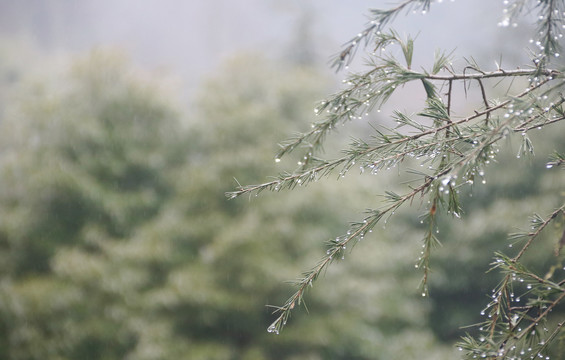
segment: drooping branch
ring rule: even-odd
[[[498,252],[492,269],[499,268],[507,274],[493,293],[492,300],[480,314],[487,315],[488,310],[488,320],[479,325],[482,331],[488,330],[488,339],[484,338],[481,343],[474,343],[467,337],[460,345],[468,350],[470,355],[485,354],[490,356],[494,359],[502,359],[510,353],[522,351],[517,347],[517,342],[526,337],[531,336],[533,330],[545,320],[549,313],[565,299],[564,281],[558,282],[552,281],[548,278],[538,276],[524,266],[519,261],[535,240],[560,214],[564,214],[565,205],[562,205],[545,218],[535,214],[532,218],[532,231],[510,235],[511,241],[523,238],[528,239],[517,254],[511,258]],[[511,304],[521,302],[521,297],[527,294],[515,295],[514,282],[526,285],[527,293],[536,291],[538,300],[533,299],[521,306]],[[555,336],[550,335],[546,339],[530,350],[535,356],[541,355]],[[563,325],[559,323],[555,328],[554,333],[559,332]],[[558,295],[551,300],[551,295]],[[535,316],[530,315],[536,312]]]
[[[499,104],[475,113],[462,119],[447,122],[437,127],[433,127],[413,135],[403,135],[396,132],[397,138],[393,140],[386,137],[381,139],[381,143],[374,146],[367,146],[338,159],[331,161],[321,161],[320,165],[301,170],[294,174],[282,174],[276,179],[262,184],[241,186],[235,191],[226,193],[227,197],[231,199],[246,194],[265,190],[278,191],[286,189],[291,189],[298,185],[305,185],[330,174],[338,167],[351,165],[358,159],[366,158],[373,154],[377,154],[377,158],[364,164],[376,166],[392,161],[401,160],[410,154],[418,154],[439,144],[438,142],[422,143],[416,141],[421,138],[435,135],[441,131],[451,129],[506,107],[515,99],[520,99],[552,80],[548,78],[536,85]],[[403,151],[379,157],[382,152],[386,154],[385,149],[393,149],[406,144]],[[465,136],[461,135],[446,142],[457,141],[464,142],[472,139],[471,135]],[[341,174],[343,175],[348,171],[347,166]]]
[[[337,54],[333,58],[330,65],[338,71],[347,66],[351,63],[358,48],[362,42],[366,45],[368,45],[378,33],[400,13],[404,10],[419,9],[424,12],[429,11],[432,0],[407,0],[400,3],[396,6],[392,8],[383,10],[381,9],[375,9],[371,10],[371,20],[367,27],[353,38],[344,44],[343,49]]]
[[[369,71],[361,75],[355,75],[346,81],[351,85],[350,87],[339,93],[316,108],[316,114],[322,114],[325,110],[327,114],[326,120],[312,124],[312,129],[282,144],[281,149],[276,156],[278,159],[305,143],[309,149],[305,157],[307,161],[322,144],[328,132],[332,131],[338,124],[359,118],[384,102],[400,87],[411,81],[444,81],[451,82],[455,81],[484,80],[492,78],[535,77],[544,76],[549,79],[555,79],[563,76],[560,71],[549,69],[544,70],[532,69],[498,70],[490,72],[483,72],[440,75],[436,73],[440,69],[434,69],[431,73],[425,72],[417,72],[409,69],[390,59],[385,59],[385,63],[375,66]],[[398,42],[402,41],[395,36],[391,36]],[[490,118],[490,110],[485,113]],[[487,110],[488,102],[485,98]]]

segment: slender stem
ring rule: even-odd
[[[552,213],[536,230],[536,231],[528,234],[529,239],[528,240],[521,250],[515,257],[510,260],[515,263],[521,258],[533,241],[549,223],[565,210],[565,204]]]
[[[447,114],[450,115],[451,115],[451,111],[452,93],[452,86],[453,80],[449,80],[448,83],[448,91],[447,96],[448,100],[447,107]]]
[[[519,339],[526,335],[536,326],[537,326],[540,321],[541,320],[546,317],[547,314],[553,310],[555,306],[557,306],[564,298],[565,300],[565,291],[563,291],[559,297],[554,300],[551,304],[547,306],[543,312],[536,318],[532,320],[528,326],[524,329],[522,331],[517,337]]]
[[[445,81],[456,80],[476,80],[483,79],[504,77],[527,76],[537,76],[542,75],[554,78],[562,74],[560,71],[547,69],[540,72],[538,69],[524,70],[526,69],[506,70],[500,69],[495,71],[489,72],[482,72],[470,74],[462,73],[464,74],[440,75],[433,75],[429,74],[425,76],[426,79],[433,80],[441,80]]]
[[[303,178],[312,179],[321,172],[330,171],[336,167],[351,160],[351,156],[346,156],[300,173],[282,177],[272,181],[256,185],[251,185],[242,187],[235,191],[227,193],[230,198],[234,198],[243,194],[266,189],[278,189],[285,184],[294,183]],[[427,135],[431,135],[441,131],[449,129],[453,126],[462,124],[473,120],[492,112],[505,107],[513,101],[509,99],[489,108],[459,120],[448,122],[444,125],[421,132],[412,136],[404,137],[398,140],[372,147],[361,152],[357,156],[365,156],[368,154],[390,146],[400,145],[418,139]],[[534,86],[525,90],[519,94],[514,96],[514,98],[520,98],[550,81],[550,79],[545,79]]]
[[[489,109],[489,104],[487,98],[485,89],[483,83],[481,79],[477,79],[478,82],[480,87],[483,100],[486,109]],[[487,113],[485,121],[486,125],[488,125],[490,117],[490,113],[491,112]]]

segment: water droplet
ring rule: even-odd
[[[278,163],[282,160],[279,158],[275,158],[275,162]]]
[[[446,176],[445,178],[441,180],[442,185],[447,186],[447,185],[451,180],[451,176]],[[441,191],[441,188],[440,189]]]

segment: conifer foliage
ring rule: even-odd
[[[351,224],[347,232],[328,242],[327,253],[296,281],[296,292],[283,304],[275,308],[276,319],[267,330],[278,334],[286,324],[293,310],[304,304],[305,293],[332,262],[370,233],[377,224],[384,222],[402,208],[413,206],[423,210],[422,221],[427,224],[424,234],[422,255],[415,266],[422,272],[421,295],[427,297],[431,252],[439,243],[437,217],[443,214],[464,219],[465,202],[460,199],[460,192],[485,183],[489,164],[496,163],[499,150],[505,147],[509,139],[520,139],[518,159],[535,155],[530,132],[562,131],[565,118],[564,77],[559,61],[565,24],[565,0],[506,0],[500,27],[512,25],[520,18],[536,14],[537,27],[530,42],[531,62],[518,67],[506,68],[499,62],[495,70],[482,68],[475,60],[456,57],[453,53],[438,51],[430,66],[420,69],[413,68],[414,38],[401,36],[390,27],[397,15],[433,11],[433,5],[443,1],[421,0],[406,0],[387,10],[371,10],[371,22],[333,58],[333,67],[339,71],[348,68],[358,51],[366,50],[369,60],[364,70],[347,75],[344,88],[320,103],[314,110],[320,120],[313,123],[310,129],[282,143],[276,161],[291,152],[300,152],[301,160],[294,171],[282,173],[270,181],[261,184],[241,186],[226,195],[230,199],[267,190],[276,192],[310,184],[330,175],[345,176],[353,171],[364,175],[395,167],[412,177],[402,194],[382,189],[384,201],[357,222]],[[552,318],[553,310],[563,305],[565,297],[565,269],[562,265],[562,248],[565,244],[565,205],[562,194],[556,197],[557,204],[549,204],[545,215],[533,214],[526,231],[510,234],[512,248],[495,254],[492,269],[500,273],[500,284],[488,295],[491,300],[484,310],[485,321],[477,325],[478,331],[462,339],[459,346],[464,358],[511,359],[548,358],[563,335],[564,319]],[[401,94],[411,82],[421,87],[422,108],[414,114],[394,110],[390,115],[396,126],[377,125],[368,137],[353,139],[340,157],[325,160],[322,147],[326,138],[338,125],[370,118],[371,114],[381,110],[393,94]],[[554,261],[539,272],[527,268],[522,261],[527,252],[535,252],[537,242],[542,233],[555,239]],[[565,170],[565,154],[557,152],[537,155],[548,157],[546,171]],[[465,96],[455,96],[455,88],[465,89]],[[516,39],[526,45],[529,39]],[[500,249],[507,246],[502,238]]]

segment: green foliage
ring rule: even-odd
[[[45,64],[40,78],[29,75],[19,60],[0,61],[0,102],[3,106],[0,139],[0,359],[452,359],[461,353],[469,357],[524,358],[520,353],[558,357],[560,352],[563,282],[563,143],[560,136],[563,116],[562,73],[554,55],[533,56],[535,67],[485,71],[472,58],[457,70],[452,53],[440,51],[423,68],[416,64],[417,41],[386,28],[399,13],[430,10],[432,1],[410,0],[390,10],[373,10],[373,22],[348,44],[336,59],[337,68],[347,65],[362,42],[375,51],[364,73],[348,75],[343,89],[315,107],[319,118],[308,131],[282,143],[274,161],[280,133],[291,133],[312,115],[312,103],[329,89],[329,81],[310,68],[272,62],[257,54],[235,57],[206,82],[188,116],[174,106],[162,84],[111,52],[94,52],[73,63],[68,71],[58,72]],[[414,83],[421,106],[415,114],[394,110],[390,121],[358,127],[341,153],[342,140],[330,136],[339,127],[366,119],[392,96],[398,96]],[[222,193],[237,181],[244,184],[281,172],[258,186],[242,186],[228,196],[249,195],[249,202],[226,200]],[[536,4],[541,15],[560,8],[562,1]],[[457,83],[469,94],[478,93],[479,103],[456,96]],[[361,219],[342,226],[342,222],[363,208],[367,208]],[[266,307],[293,292],[292,297],[280,307]],[[329,175],[341,179],[306,187]],[[282,196],[259,191],[294,189]],[[461,352],[451,346],[462,335]],[[280,332],[288,319],[293,330]],[[553,16],[551,30],[562,21]],[[326,160],[324,149],[337,156]],[[374,209],[375,195],[383,202]],[[522,223],[533,212],[531,224]],[[398,167],[397,174],[385,170]]]
[[[366,71],[347,75],[345,89],[323,101],[315,110],[323,119],[312,124],[312,129],[285,142],[277,158],[303,147],[304,160],[294,171],[281,174],[272,181],[256,185],[245,185],[226,195],[231,198],[246,194],[256,194],[264,190],[277,191],[311,183],[336,172],[342,179],[355,165],[363,172],[373,174],[396,166],[412,176],[403,192],[384,190],[384,201],[379,208],[368,210],[361,222],[352,222],[347,233],[329,242],[326,255],[294,283],[298,290],[281,306],[276,308],[278,316],[267,330],[278,334],[286,324],[292,311],[304,302],[304,294],[312,285],[345,250],[360,241],[379,224],[391,218],[403,205],[419,203],[425,207],[422,222],[426,224],[421,256],[415,266],[423,271],[421,295],[428,296],[432,248],[441,243],[437,234],[440,227],[446,227],[443,213],[459,219],[465,209],[460,194],[478,183],[486,184],[486,171],[498,159],[503,159],[498,153],[515,134],[519,134],[520,142],[517,157],[534,157],[533,133],[540,130],[560,132],[564,118],[562,89],[565,81],[557,60],[563,22],[564,1],[510,2],[504,16],[517,16],[526,4],[539,8],[539,39],[533,41],[538,48],[532,59],[535,66],[512,69],[482,70],[473,59],[458,71],[452,64],[451,57],[437,51],[431,71],[411,69],[414,47],[414,39],[401,40],[395,31],[384,29],[403,9],[415,8],[428,12],[431,1],[403,1],[390,10],[372,10],[374,19],[366,29],[348,43],[333,63],[338,70],[350,63],[362,39],[374,50]],[[534,216],[531,231],[512,237],[516,241],[522,239],[517,253],[512,256],[497,252],[492,270],[501,272],[502,279],[490,295],[492,300],[485,310],[489,316],[479,327],[479,335],[466,336],[460,346],[467,358],[520,359],[524,356],[543,357],[557,353],[556,342],[562,338],[561,330],[563,325],[555,316],[564,298],[565,290],[561,262],[563,204],[562,193],[557,185],[553,198],[546,206],[547,217]],[[426,101],[421,111],[412,116],[395,110],[391,117],[399,123],[397,128],[373,124],[373,134],[356,139],[338,159],[322,159],[321,150],[327,135],[338,125],[360,120],[389,100],[390,96],[413,81],[422,82]],[[544,266],[534,270],[523,263],[534,247],[541,252],[545,246],[536,239],[550,230],[550,225],[559,229],[554,235],[557,257],[544,261]],[[483,101],[477,104],[455,96],[454,87],[459,82],[467,92],[475,91]],[[545,168],[551,168],[562,163],[561,149],[544,149],[546,158],[553,152]],[[514,292],[523,281],[528,285],[524,295],[528,300],[522,307]],[[389,48],[399,46],[407,65],[402,65]],[[509,221],[499,216],[486,224]],[[507,87],[506,92],[495,91],[501,84]],[[496,233],[495,239],[500,250],[500,233]],[[455,102],[465,102],[465,106],[456,107]],[[426,170],[410,169],[416,164]],[[506,19],[499,25],[507,26],[510,18]]]
[[[151,277],[147,269],[124,270],[111,260],[110,250],[134,232],[136,228],[156,215],[170,193],[171,180],[164,171],[180,161],[177,132],[180,126],[176,115],[169,104],[152,90],[150,84],[135,77],[124,60],[117,56],[99,52],[78,61],[64,79],[65,88],[52,84],[33,84],[21,90],[26,99],[2,122],[1,197],[2,296],[2,357],[18,359],[69,357],[74,358],[123,358],[136,343],[135,334],[125,320],[131,311],[117,305],[121,299],[132,296],[133,290],[146,284]]]
[[[180,122],[181,113],[163,96],[161,84],[136,70],[117,54],[94,51],[50,82],[35,80],[17,90],[21,101],[14,104],[2,125],[1,202],[0,358],[14,359],[49,359],[72,358],[103,359],[372,359],[376,353],[414,357],[421,347],[433,347],[430,358],[449,358],[453,351],[437,345],[433,333],[426,328],[427,306],[410,296],[408,290],[394,286],[395,281],[418,282],[402,265],[413,256],[402,243],[390,241],[382,255],[350,254],[355,260],[333,268],[330,275],[344,286],[321,285],[309,300],[312,310],[308,317],[295,317],[295,331],[273,338],[264,331],[264,325],[273,320],[272,309],[264,306],[285,295],[290,286],[284,283],[323,249],[321,240],[343,230],[338,221],[373,194],[374,181],[358,184],[355,192],[340,196],[334,183],[310,192],[299,191],[284,201],[269,195],[249,204],[226,201],[222,193],[233,185],[232,175],[244,181],[268,175],[280,165],[273,161],[278,130],[291,131],[311,109],[311,105],[327,88],[327,80],[308,68],[286,67],[254,55],[235,58],[206,83],[196,103],[198,110],[191,119]],[[381,305],[368,313],[364,309],[375,302]],[[408,337],[413,345],[396,349]],[[350,282],[349,273],[357,274]]]

